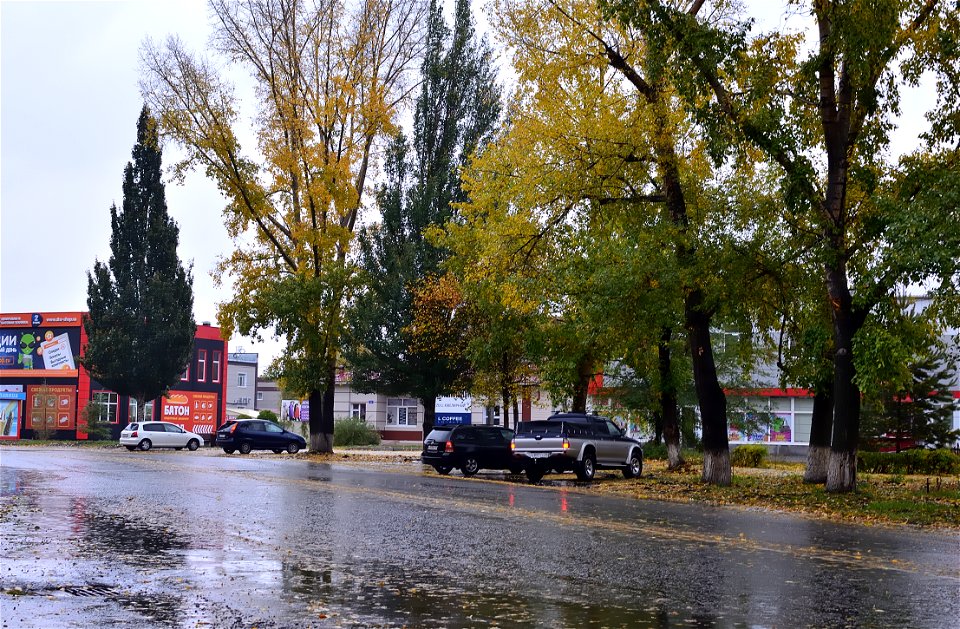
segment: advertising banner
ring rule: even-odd
[[[40,429],[57,430],[75,430],[77,387],[67,385],[31,385],[26,387],[26,400],[27,404],[26,419],[26,428],[36,430]]]
[[[471,424],[471,414],[472,400],[470,396],[460,397],[449,396],[436,398],[434,425],[438,426],[464,424]]]
[[[283,421],[292,421],[309,422],[309,400],[282,400],[280,418]]]
[[[63,377],[76,377],[78,374],[75,356],[79,353],[80,337],[80,329],[76,327],[69,328],[41,327],[27,329],[5,328],[0,329],[0,376]]]
[[[0,396],[0,439],[19,439],[20,433],[20,401],[4,399]]]
[[[729,424],[728,441],[742,443],[792,443],[793,421],[793,415],[789,413],[748,413],[743,414],[742,418],[736,417],[731,417]]]
[[[172,391],[169,396],[162,398],[161,420],[177,424],[186,430],[202,435],[213,435],[217,426],[217,394],[207,392]]]

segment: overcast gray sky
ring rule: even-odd
[[[105,261],[109,258],[109,206],[122,203],[121,178],[136,137],[135,125],[142,104],[138,86],[139,49],[146,36],[159,40],[176,33],[192,51],[204,48],[209,32],[208,10],[202,0],[124,0],[99,2],[3,1],[0,5],[0,259],[0,312],[76,311],[86,309],[86,274],[96,258]],[[223,198],[202,173],[193,173],[183,185],[167,184],[168,210],[180,227],[180,259],[194,264],[195,320],[215,322],[216,303],[229,298],[229,288],[216,289],[210,276],[217,257],[232,247],[222,223]],[[914,146],[930,96],[929,90],[904,101],[905,125],[898,134],[905,146]],[[248,339],[233,338],[230,347],[260,352],[262,366],[279,353],[282,344],[272,340],[258,346]],[[783,3],[755,0],[747,3],[762,9],[767,24],[779,22]],[[165,149],[165,165],[172,164],[172,148]]]
[[[206,5],[201,1],[137,1],[99,2],[0,2],[0,312],[74,311],[86,309],[87,272],[95,259],[109,259],[110,204],[122,204],[122,173],[136,138],[136,122],[142,105],[138,85],[138,53],[146,36],[161,40],[174,33],[193,50],[203,49],[209,30]],[[167,209],[180,226],[180,259],[194,264],[195,320],[215,322],[216,303],[230,297],[226,289],[216,289],[210,276],[217,256],[232,246],[221,221],[222,197],[200,172],[192,174],[183,186],[167,183]],[[261,365],[279,351],[278,342],[257,346],[247,339],[233,338],[230,347],[262,352]],[[165,149],[165,166],[172,163],[172,148]]]

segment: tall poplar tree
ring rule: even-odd
[[[431,2],[426,52],[421,70],[421,88],[416,103],[411,146],[402,134],[396,136],[386,159],[387,181],[378,189],[377,200],[383,221],[364,230],[359,239],[359,263],[364,271],[365,284],[355,300],[349,316],[352,341],[345,353],[353,368],[354,388],[417,396],[424,404],[423,434],[432,429],[436,397],[450,392],[465,369],[465,361],[447,353],[418,349],[411,338],[417,290],[438,277],[447,251],[432,244],[425,236],[431,226],[442,226],[454,213],[453,204],[466,200],[460,184],[459,171],[475,148],[489,139],[500,114],[499,92],[488,47],[476,41],[469,0],[457,0],[452,31],[444,22],[439,4]]]
[[[137,403],[137,420],[142,420],[145,402],[159,397],[178,381],[191,356],[196,327],[193,317],[192,273],[190,268],[184,268],[177,255],[179,229],[167,212],[164,185],[161,178],[162,151],[159,145],[156,121],[144,105],[137,124],[137,141],[123,175],[123,201],[120,210],[111,205],[111,256],[107,265],[96,260],[92,273],[88,273],[88,314],[84,318],[84,326],[89,340],[81,362],[96,380],[114,392],[133,398]]]
[[[141,86],[146,100],[157,109],[162,129],[185,150],[185,158],[174,167],[181,174],[198,167],[215,182],[227,201],[223,220],[236,246],[220,264],[220,275],[233,281],[233,297],[218,307],[218,321],[224,331],[255,336],[270,328],[286,340],[286,354],[272,364],[284,389],[310,399],[310,450],[317,453],[333,451],[335,377],[345,323],[344,309],[354,285],[352,242],[380,141],[395,133],[395,116],[411,93],[408,77],[423,49],[423,24],[427,6],[424,0],[315,0],[302,2],[263,0],[208,0],[215,28],[210,50],[217,55],[217,63],[190,53],[173,37],[162,47],[147,41],[142,52],[145,75]],[[247,112],[230,79],[230,69],[248,72],[255,111]],[[256,141],[240,145],[247,129],[253,129]]]

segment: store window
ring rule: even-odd
[[[206,382],[206,373],[207,351],[202,349],[198,350],[197,367],[197,382]]]
[[[388,398],[387,405],[387,424],[401,426],[414,426],[418,425],[418,409],[416,399],[408,398]]]
[[[211,380],[215,383],[219,383],[221,378],[220,374],[221,368],[221,355],[222,355],[220,351],[214,350],[212,353],[212,362],[211,366],[212,376]]]
[[[247,374],[244,372],[239,372],[238,375],[237,386],[240,388],[247,388]]]
[[[351,417],[365,420],[366,404],[364,403],[353,403],[351,409]]]
[[[500,406],[487,406],[485,410],[485,423],[488,425],[500,425],[501,421]]]
[[[118,420],[118,397],[116,393],[104,391],[98,391],[93,393],[93,401],[100,405],[99,421],[101,422],[117,424]]]
[[[136,399],[132,398],[129,398],[128,415],[128,421],[131,422],[136,421],[137,405]],[[153,419],[154,401],[146,401],[144,408],[144,415],[143,417],[144,421]]]

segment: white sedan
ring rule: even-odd
[[[167,447],[179,450],[185,447],[192,451],[197,450],[204,442],[203,436],[185,430],[179,426],[169,422],[157,421],[151,422],[130,423],[122,430],[119,442],[129,450],[132,451],[138,448],[143,451],[156,447]]]

